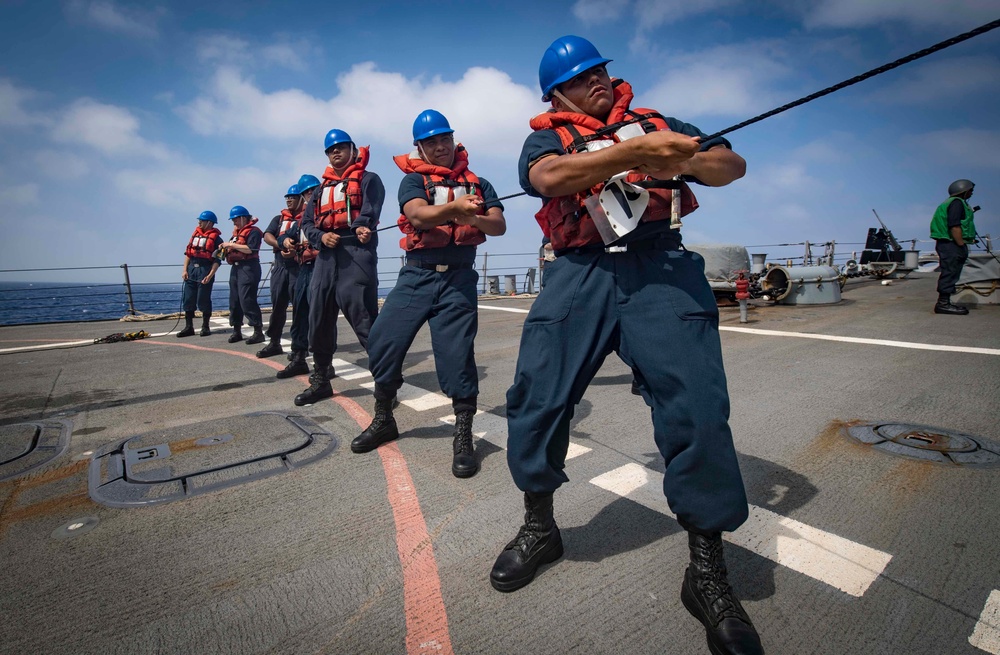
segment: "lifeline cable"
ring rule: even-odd
[[[705,137],[702,141],[708,141],[733,132],[783,112],[888,71],[990,31],[1000,26],[1000,18],[967,32],[948,39],[932,46],[878,67],[867,72],[849,79],[747,120]],[[523,191],[498,198],[498,202],[527,194]]]

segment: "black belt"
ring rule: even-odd
[[[580,254],[609,253],[610,254],[627,253],[656,250],[664,251],[669,250],[678,250],[683,249],[678,240],[671,238],[658,238],[634,241],[626,244],[607,246],[600,244],[595,244],[574,248],[561,249],[555,252],[557,257],[573,253]]]
[[[406,265],[428,270],[439,272],[446,272],[452,270],[469,269],[473,269],[474,263],[445,264],[439,264],[427,262],[415,261],[407,260]]]

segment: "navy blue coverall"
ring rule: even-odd
[[[477,288],[479,276],[474,267],[477,246],[458,246],[451,244],[443,248],[419,249],[407,252],[406,263],[401,269],[395,286],[386,299],[381,312],[372,329],[369,352],[369,366],[375,381],[374,397],[378,400],[391,400],[403,383],[402,369],[404,358],[417,333],[424,323],[429,323],[437,377],[442,392],[453,400],[454,411],[475,410],[478,393],[478,374],[474,353],[474,342],[478,329]],[[423,176],[410,172],[401,181],[398,196],[400,209],[412,199],[427,199]],[[479,178],[484,201],[484,209],[503,208],[493,187],[486,179]]]
[[[261,267],[259,257],[233,262],[230,274],[229,281],[230,327],[241,328],[245,316],[250,327],[262,327],[262,314],[257,300],[258,286],[261,280]],[[262,232],[258,229],[253,229],[246,239],[246,245],[255,253],[259,253],[262,241]]]
[[[516,485],[524,492],[551,493],[568,480],[563,468],[569,443],[569,427],[575,408],[608,354],[615,351],[635,374],[652,416],[654,439],[667,467],[662,486],[670,507],[683,525],[710,532],[734,530],[747,519],[748,505],[728,420],[730,407],[718,328],[718,310],[699,255],[683,248],[679,232],[670,230],[668,220],[641,225],[615,245],[630,244],[625,252],[607,252],[602,244],[560,251],[555,262],[546,262],[545,284],[524,323],[514,383],[507,393],[508,463]],[[519,163],[520,186],[531,196],[541,197],[528,180],[529,165],[547,154],[566,155],[557,133],[546,130],[533,133],[526,139]],[[671,129],[693,136],[706,136],[694,126],[668,118]],[[721,138],[704,144],[703,149],[729,143]]]
[[[337,347],[337,316],[341,310],[355,333],[362,347],[367,351],[371,326],[378,313],[377,238],[376,230],[385,194],[384,187],[378,175],[366,171],[361,179],[362,203],[360,214],[350,227],[334,231],[342,238],[337,246],[331,249],[321,243],[323,231],[315,225],[315,215],[321,196],[319,188],[314,194],[312,201],[307,204],[301,223],[301,228],[313,248],[319,250],[309,288],[309,344],[313,352],[315,366],[330,366]],[[363,245],[356,239],[355,230],[360,227],[366,227],[373,231],[371,240]]]
[[[292,301],[292,317],[290,333],[292,351],[306,353],[309,349],[309,314],[310,310],[309,295],[315,260],[305,262],[299,261],[294,285]],[[297,221],[285,234],[283,238],[288,238],[297,243],[301,241],[302,235],[300,225]]]
[[[280,338],[287,319],[287,313],[288,307],[295,293],[296,284],[299,266],[293,258],[284,258],[281,248],[273,248],[274,258],[271,271],[270,294],[272,305],[272,309],[266,334],[272,342],[277,342]],[[284,222],[284,216],[280,214],[273,218],[264,232],[275,237],[280,246],[287,234],[281,231]]]
[[[213,309],[211,295],[215,280],[214,275],[208,283],[202,283],[203,279],[209,274],[217,261],[214,257],[207,259],[203,258],[189,257],[187,269],[188,279],[183,281],[182,296],[183,312],[193,312],[197,308],[206,316],[211,314]]]

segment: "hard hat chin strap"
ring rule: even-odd
[[[572,102],[563,94],[556,89],[553,89],[551,93],[561,101],[565,105],[575,113],[585,114],[586,113],[577,106]]]

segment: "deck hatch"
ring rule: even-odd
[[[933,426],[898,423],[867,423],[848,427],[847,432],[849,436],[878,450],[896,455],[945,464],[973,467],[987,467],[1000,466],[1000,443],[981,437]]]
[[[306,417],[278,412],[259,412],[141,434],[106,446],[95,453],[89,468],[88,481],[90,496],[95,502],[112,507],[136,507],[175,501],[282,473],[313,462],[332,453],[339,443],[334,436]]]
[[[62,454],[68,447],[73,424],[65,420],[45,420],[41,421],[0,426],[0,481],[23,475],[51,461]]]

